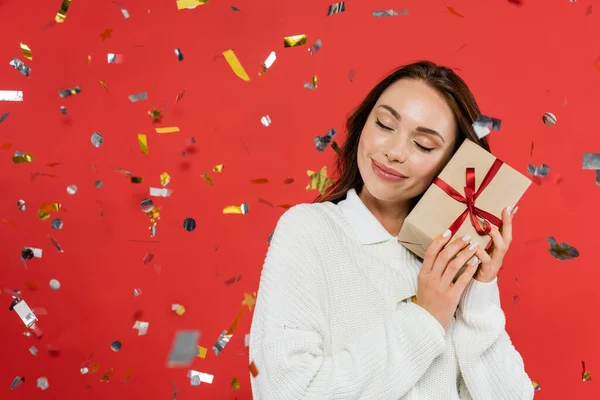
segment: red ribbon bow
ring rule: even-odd
[[[487,234],[491,231],[491,226],[487,223],[483,229],[479,223],[477,216],[485,219],[499,228],[502,226],[502,220],[494,215],[483,210],[475,206],[475,202],[478,197],[493,179],[499,170],[503,163],[500,159],[496,159],[487,173],[477,191],[475,191],[475,169],[470,167],[466,168],[466,185],[464,188],[465,195],[464,197],[457,191],[441,179],[436,177],[433,183],[435,184],[451,197],[467,206],[466,210],[453,222],[449,229],[452,233],[456,233],[467,217],[467,214],[470,218],[471,222],[478,234],[482,235]]]

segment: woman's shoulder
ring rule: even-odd
[[[300,203],[288,209],[280,218],[277,225],[277,230],[286,229],[291,229],[305,233],[309,233],[313,234],[327,230],[327,227],[331,226],[331,222],[339,216],[340,212],[338,206],[330,202],[324,202],[322,203]]]

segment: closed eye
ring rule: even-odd
[[[377,119],[376,120],[376,124],[383,129],[391,131],[392,129],[393,131],[393,129],[383,124]]]
[[[435,149],[433,148],[429,148],[421,145],[417,142],[414,142],[421,150],[428,153],[432,151],[433,150]]]

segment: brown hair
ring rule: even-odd
[[[446,101],[452,111],[457,122],[458,138],[452,154],[456,151],[464,139],[469,139],[490,152],[487,136],[479,140],[471,125],[481,113],[473,95],[464,81],[452,69],[427,61],[420,61],[399,67],[377,84],[348,118],[346,123],[347,137],[340,149],[337,157],[335,174],[338,178],[335,183],[328,187],[324,194],[317,197],[314,202],[324,202],[329,201],[336,203],[344,199],[348,190],[353,189],[360,191],[363,185],[357,162],[357,154],[361,132],[371,112],[382,93],[391,85],[401,79],[411,79],[423,81],[438,92]]]

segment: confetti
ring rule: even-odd
[[[329,143],[330,143],[337,133],[337,131],[333,128],[327,132],[325,136],[321,137],[322,136],[318,136],[314,138],[315,148],[316,146],[317,151],[322,152],[323,152]]]
[[[312,79],[312,83],[304,83],[304,88],[312,90],[316,89],[318,85],[317,77],[315,74]]]
[[[332,149],[339,155],[341,150],[338,144],[336,143],[338,142],[333,141],[331,144]]]
[[[192,362],[193,358],[197,356],[198,352],[197,343],[200,335],[198,331],[178,331],[171,348],[168,358],[168,367],[183,366],[187,366]]]
[[[202,382],[210,384],[214,383],[213,382],[214,376],[210,374],[204,373],[197,371],[193,370],[189,370],[187,376],[189,379],[190,377],[190,382],[192,386],[198,386]]]
[[[191,232],[195,230],[196,226],[196,221],[192,218],[186,218],[183,223],[183,226],[186,231]]]
[[[550,168],[547,164],[543,164],[540,166],[535,166],[532,164],[528,164],[528,174],[536,176],[540,176],[545,177],[549,172]]]
[[[221,352],[222,352],[232,336],[232,333],[227,334],[228,330],[223,330],[214,346],[213,347],[213,351],[215,352],[216,356],[219,356]]]
[[[112,28],[105,28],[105,30],[100,34],[101,38],[103,41],[109,38],[110,38],[112,32]]]
[[[448,11],[452,14],[459,17],[463,17],[463,15],[459,14],[453,7],[449,6],[447,6]]]
[[[28,77],[31,71],[31,68],[29,67],[17,58],[15,57],[9,64],[12,66],[19,72],[26,77]]]
[[[252,294],[244,293],[244,300],[242,301],[242,305],[246,305],[250,311],[252,308],[252,306],[254,306],[256,302],[256,294],[254,293]]]
[[[162,117],[162,113],[160,109],[154,108],[153,110],[149,111],[148,110],[148,115],[149,115],[152,121],[157,121],[161,119]]]
[[[98,132],[94,132],[91,136],[91,142],[94,147],[99,148],[103,143],[103,139],[102,135]]]
[[[63,251],[63,250],[56,240],[51,236],[48,233],[47,236],[52,245],[57,249],[57,251],[62,253]]]
[[[194,8],[199,5],[203,5],[208,3],[209,0],[177,0],[177,4],[178,10],[180,10],[190,8]]]
[[[9,113],[7,112],[1,115],[0,116],[0,123],[4,121],[9,115]]]
[[[39,377],[41,378],[38,378],[36,384],[37,388],[38,388],[42,390],[46,390],[49,386],[49,384],[47,378],[43,377]]]
[[[115,1],[114,0],[114,4],[116,4],[120,9],[125,19],[128,19],[130,16],[127,9],[124,8],[124,6]]]
[[[583,153],[582,160],[582,167],[583,169],[600,170],[600,153]]]
[[[18,377],[15,377],[10,386],[11,390],[13,390],[21,385],[25,380],[25,379],[26,378],[17,376]]]
[[[372,16],[375,17],[388,17],[402,15],[407,15],[409,10],[405,9],[404,9],[399,12],[395,10],[391,9],[389,10],[376,10],[372,12]]]
[[[579,251],[574,247],[566,243],[558,244],[554,237],[547,237],[547,240],[550,246],[549,250],[550,254],[554,256],[557,260],[569,260],[579,256]]]
[[[318,40],[308,49],[308,51],[311,56],[321,49],[322,45],[322,41],[320,39],[316,39]]]
[[[69,195],[73,195],[77,193],[78,187],[75,185],[69,185],[66,190]]]
[[[212,177],[211,177],[206,173],[204,173],[202,177],[207,184],[212,186],[213,184]]]
[[[21,91],[9,90],[0,90],[0,101],[23,101],[23,92]]]
[[[62,90],[61,89],[58,93],[61,98],[67,97],[79,94],[81,91],[80,87],[79,86],[75,86],[75,87]]]
[[[128,96],[129,100],[132,102],[142,101],[143,100],[147,100],[148,97],[147,92],[139,92],[141,93],[132,94]]]
[[[134,176],[130,177],[130,182],[135,184],[139,184],[143,182],[143,177],[139,177]]]
[[[217,164],[214,168],[213,166],[213,171],[216,172],[221,173],[224,167],[224,165],[222,164],[218,165]]]
[[[32,60],[32,52],[28,45],[23,43],[20,43],[20,45],[23,55],[26,59]]]
[[[16,297],[13,301],[9,307],[9,311],[15,311],[22,321],[27,328],[32,327],[38,319],[37,318],[33,311],[22,298]]]
[[[143,154],[148,155],[148,149],[147,138],[145,134],[138,134],[138,142],[140,149],[140,150]]]
[[[234,6],[229,7],[234,11],[239,12],[240,12],[240,9]]]
[[[171,310],[173,311],[179,316],[183,315],[185,313],[185,309],[183,305],[177,304],[172,304],[171,306]]]
[[[296,35],[284,37],[284,47],[286,48],[291,47],[295,47],[305,45],[307,40],[307,35],[305,34],[299,34],[301,35]]]
[[[163,133],[171,133],[178,132],[180,131],[179,127],[175,126],[171,127],[155,128],[156,132],[160,134]]]
[[[223,214],[247,214],[249,210],[249,207],[247,203],[243,203],[242,205],[238,206],[234,206],[232,205],[224,207],[223,212]]]
[[[33,346],[29,348],[29,352],[34,356],[37,356],[38,352],[37,348],[34,346]]]
[[[345,3],[343,2],[339,2],[337,3],[331,4],[328,9],[327,17],[335,14],[340,13],[345,11]]]
[[[184,60],[184,57],[180,49],[178,48],[174,50],[175,53],[177,57],[180,62]]]
[[[60,230],[62,229],[64,224],[62,220],[58,218],[56,218],[51,221],[51,227],[56,230]]]
[[[198,352],[197,358],[198,357],[204,359],[206,357],[208,349],[201,346],[197,346]]]
[[[135,288],[133,291],[134,296],[136,296],[136,297],[142,294],[143,293],[141,288]]]
[[[113,368],[110,369],[102,374],[102,378],[101,376],[100,382],[108,382],[112,376],[114,372],[113,373]]]
[[[222,53],[225,58],[233,71],[238,77],[245,81],[249,81],[250,79],[237,57],[232,49],[228,49]]]
[[[269,55],[265,61],[261,66],[259,73],[259,76],[263,76],[266,71],[271,67],[276,60],[276,55],[275,51],[272,51]]]
[[[123,380],[122,383],[127,383],[131,377],[133,372],[133,367],[130,367],[126,372]]]
[[[124,59],[123,55],[121,54],[108,53],[107,56],[107,62],[110,64],[119,64],[123,63]]]
[[[153,260],[154,256],[152,253],[146,253],[144,257],[143,258],[143,264],[145,265],[149,263]]]
[[[150,196],[157,197],[168,197],[172,194],[172,190],[171,189],[163,188],[154,188],[150,187]]]
[[[60,106],[60,110],[63,115],[67,115],[67,111],[66,107],[62,106]]]
[[[98,189],[103,187],[103,182],[99,180],[96,180],[94,183],[95,187],[98,188]]]
[[[110,346],[112,351],[116,352],[120,351],[122,347],[122,343],[120,341],[116,340],[112,342]]]
[[[18,200],[17,202],[17,206],[20,211],[25,211],[26,209],[26,204],[24,200]]]
[[[258,374],[259,373],[257,367],[256,367],[254,362],[252,361],[249,365],[249,370],[253,377],[255,378]]]
[[[12,159],[14,164],[25,163],[31,163],[33,160],[33,158],[31,154],[26,154],[18,152],[19,153],[12,157]]]
[[[556,124],[557,123],[557,119],[555,115],[554,114],[550,112],[547,112],[543,114],[542,119],[543,123],[548,126],[552,126]]]
[[[267,127],[271,124],[271,120],[269,116],[268,115],[264,115],[266,116],[261,117],[261,123],[266,127]]]
[[[534,389],[534,391],[538,391],[542,389],[541,388],[539,384],[537,382],[533,381],[532,380],[532,385]]]
[[[58,23],[62,23],[65,21],[67,14],[71,1],[72,0],[63,0],[59,9],[55,17],[55,21]]]
[[[238,390],[236,389],[240,389],[240,385],[239,380],[237,377],[235,377],[232,379],[231,386],[232,388]]]
[[[228,286],[234,283],[239,281],[240,280],[242,275],[240,274],[236,276],[225,281],[225,285]]]
[[[264,184],[269,183],[268,179],[266,178],[257,178],[259,179],[255,179],[251,180],[251,183],[254,184]]]
[[[184,89],[183,91],[176,96],[176,103],[182,100],[186,92]]]
[[[489,134],[492,130],[499,131],[501,124],[501,120],[493,117],[483,116],[485,115],[479,115],[476,120],[472,125],[475,132],[479,139],[481,139]],[[490,129],[491,125],[491,131]]]
[[[307,169],[307,175],[309,176],[310,180],[309,184],[306,186],[306,190],[318,190],[323,196],[327,186],[335,182],[327,177],[327,167],[323,166],[319,172],[315,172]]]
[[[149,322],[135,321],[133,328],[138,330],[138,336],[141,336],[146,334],[149,326]]]
[[[586,370],[584,361],[582,361],[582,381],[591,381],[591,372],[587,371]]]
[[[100,85],[104,88],[107,93],[108,91],[107,85],[104,81],[100,80],[99,81]]]

